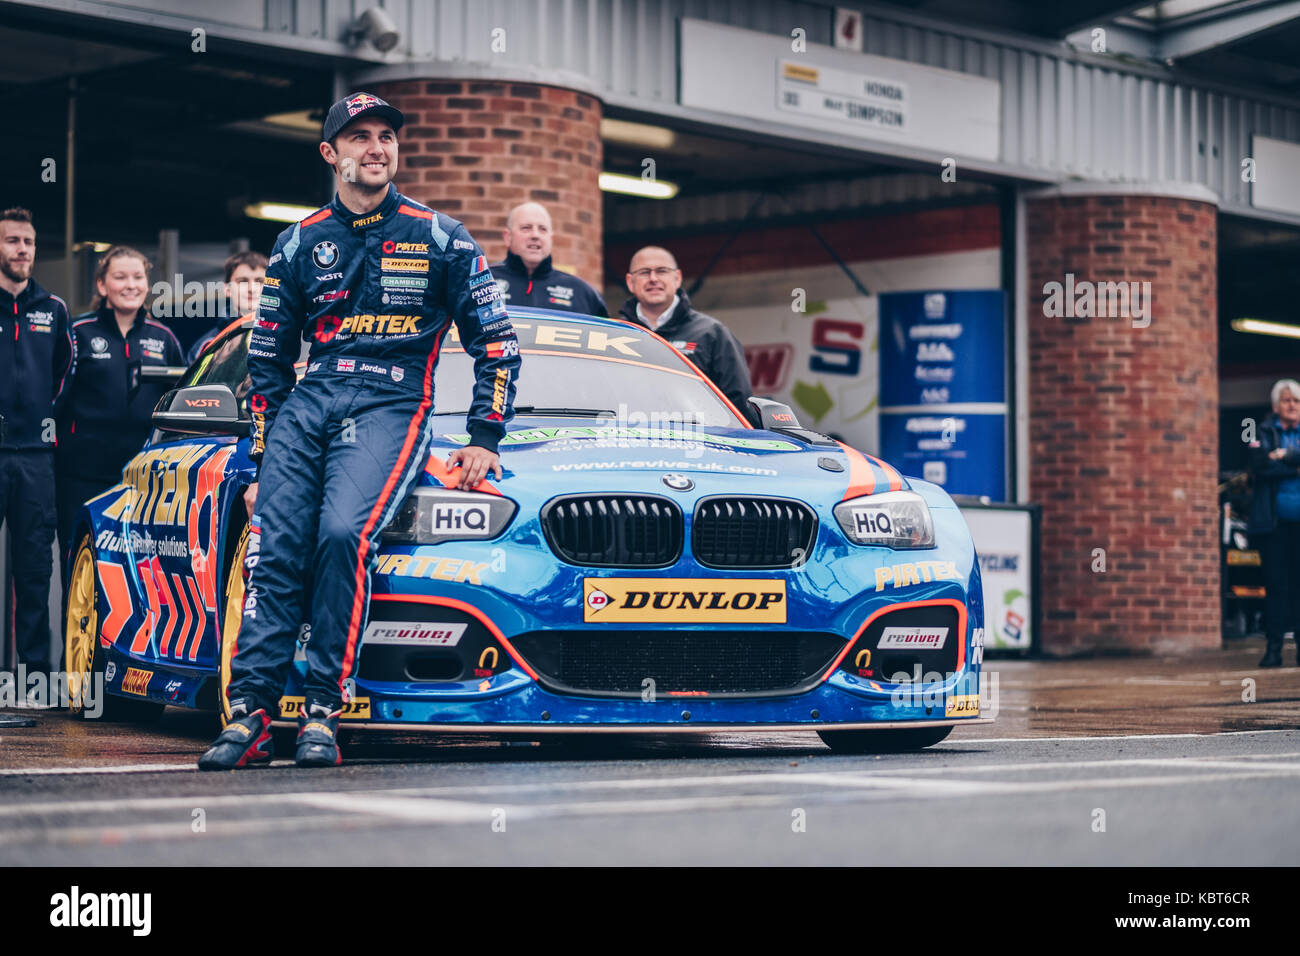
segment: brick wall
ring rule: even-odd
[[[1102,651],[1165,653],[1217,647],[1220,642],[1219,559],[1217,540],[1217,210],[1209,203],[1136,194],[1031,198],[1027,206],[1030,447],[1031,497],[1043,506],[1042,545],[1043,649],[1054,656]],[[1134,329],[1131,318],[1048,317],[1044,312],[1046,282],[1064,282],[1067,272],[1079,280],[1151,282],[1150,326]],[[1105,549],[1105,573],[1093,572],[1095,548]]]
[[[376,84],[373,92],[403,111],[407,122],[400,134],[401,152],[396,185],[405,194],[463,222],[493,263],[506,255],[501,233],[508,209],[527,200],[542,202],[551,213],[554,229],[553,262],[599,287],[602,271],[602,213],[598,177],[602,166],[601,103],[590,96],[570,90],[532,84],[485,81],[416,80]]]

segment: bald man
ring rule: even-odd
[[[752,424],[759,425],[758,415],[748,403],[752,388],[743,349],[738,340],[722,322],[692,308],[686,292],[681,290],[682,274],[674,257],[668,250],[655,246],[647,246],[637,251],[631,259],[626,277],[627,288],[632,295],[621,309],[620,316],[656,332],[696,365]]]
[[[535,202],[528,202],[511,209],[502,235],[508,248],[505,261],[490,266],[507,306],[525,305],[604,317],[609,315],[605,301],[596,290],[580,278],[553,268],[551,258],[553,235],[551,218],[545,207]]]

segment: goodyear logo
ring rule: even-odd
[[[939,580],[958,580],[958,573],[954,561],[917,561],[880,567],[875,570],[875,591],[879,592],[888,587],[902,587]]]
[[[341,720],[368,720],[371,716],[371,702],[369,697],[357,697],[342,706]],[[281,718],[295,718],[300,714],[305,703],[305,698],[300,696],[282,696],[279,703]]]
[[[382,271],[403,272],[422,272],[427,273],[429,269],[428,259],[388,257],[381,257],[381,267]]]
[[[381,220],[383,217],[382,213],[375,213],[373,215],[359,219],[354,220],[351,227],[355,228],[367,225]]]
[[[584,622],[616,622],[785,623],[787,618],[785,581],[778,579],[742,579],[584,578]]]
[[[419,316],[390,314],[373,315],[369,314],[360,314],[345,317],[339,331],[359,334],[382,335],[394,335],[417,334]]]
[[[121,692],[141,696],[146,696],[148,686],[155,672],[128,667],[122,679],[121,686]]]
[[[978,716],[980,709],[979,695],[958,695],[948,697],[945,706],[945,717],[963,717]]]

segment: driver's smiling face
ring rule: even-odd
[[[380,119],[361,119],[350,124],[337,135],[334,146],[336,171],[341,178],[369,191],[386,188],[397,172],[399,151],[396,134],[388,122]]]

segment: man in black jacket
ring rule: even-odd
[[[620,316],[654,331],[695,364],[751,423],[757,425],[758,418],[748,402],[752,389],[743,349],[734,335],[718,320],[693,309],[685,292],[681,290],[682,274],[673,255],[661,247],[649,246],[640,250],[632,257],[626,278],[627,286],[632,295],[620,310]]]
[[[13,207],[0,214],[0,417],[0,515],[7,519],[12,541],[17,657],[32,671],[50,671],[50,627],[48,607],[55,522],[54,463],[55,415],[64,398],[74,359],[67,305],[32,279],[36,235],[28,210]]]
[[[1253,546],[1259,550],[1266,589],[1265,607],[1266,651],[1258,666],[1275,667],[1282,665],[1283,635],[1290,629],[1300,642],[1300,384],[1293,380],[1281,380],[1274,385],[1271,397],[1275,415],[1258,427],[1257,440],[1250,445],[1250,469],[1253,479],[1254,491],[1248,528]]]
[[[527,202],[510,210],[503,236],[508,248],[506,259],[490,267],[507,307],[525,305],[604,317],[610,313],[600,293],[580,278],[553,268],[551,258],[553,242],[551,217],[545,207],[535,202]]]

